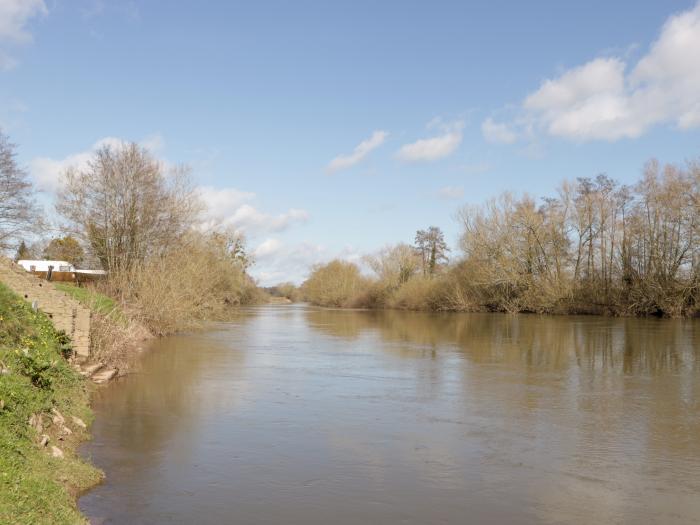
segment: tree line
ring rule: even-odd
[[[321,305],[407,308],[416,309],[552,313],[593,313],[623,315],[693,316],[700,310],[700,162],[663,166],[653,160],[647,163],[637,183],[624,185],[603,174],[593,178],[580,178],[562,183],[551,196],[542,199],[505,193],[479,206],[464,206],[457,215],[461,230],[458,253],[448,262],[448,250],[441,231],[435,227],[417,231],[414,245],[400,244],[387,247],[364,260],[374,275],[365,277],[356,264],[340,261],[314,268],[301,289],[308,301]]]
[[[541,199],[505,193],[479,206],[464,206],[457,214],[461,230],[458,252],[451,254],[441,230],[434,226],[417,231],[412,244],[397,243],[363,258],[372,275],[365,275],[357,264],[339,260],[313,268],[300,290],[286,283],[279,293],[327,306],[352,306],[442,310],[683,316],[697,315],[700,303],[700,162],[663,166],[652,160],[647,163],[635,184],[621,184],[606,175],[563,182],[550,196]],[[203,208],[185,166],[168,167],[135,143],[99,149],[85,167],[71,167],[63,173],[55,208],[62,221],[62,236],[27,246],[23,239],[40,237],[46,227],[27,173],[16,164],[16,147],[0,132],[0,250],[18,249],[17,255],[34,255],[102,268],[110,272],[105,291],[125,304],[132,304],[156,331],[166,332],[192,318],[209,318],[221,315],[228,305],[251,302],[259,291],[246,272],[251,263],[242,238],[233,231],[197,229]]]

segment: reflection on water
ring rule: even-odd
[[[139,372],[100,391],[95,401],[94,439],[84,449],[107,474],[107,482],[80,499],[80,507],[90,516],[111,523],[383,523],[700,523],[700,323],[693,321],[354,311],[283,306],[243,309],[235,322],[213,327],[210,332],[162,339],[143,358]]]

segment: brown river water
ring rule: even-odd
[[[160,339],[141,358],[136,372],[97,391],[93,438],[82,451],[107,473],[106,481],[79,499],[80,509],[96,523],[269,524],[361,524],[700,523],[700,321],[485,314],[442,314],[324,310],[298,305],[244,309],[233,323],[215,325],[205,332]]]

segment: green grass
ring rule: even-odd
[[[35,523],[86,523],[75,506],[74,494],[100,480],[101,473],[81,460],[74,453],[79,440],[87,437],[85,431],[71,424],[70,416],[76,416],[88,423],[91,418],[85,380],[72,369],[62,354],[68,351],[65,337],[55,331],[49,320],[39,312],[34,312],[29,305],[0,283],[0,503],[0,523],[16,524]],[[60,410],[74,434],[59,441],[56,425],[51,425],[49,414],[52,408]],[[39,435],[28,423],[31,415],[44,414],[44,430],[51,438],[48,449],[38,446]],[[54,444],[63,450],[65,459],[52,458],[48,450]]]
[[[91,288],[85,287],[79,287],[69,283],[54,283],[55,287],[59,290],[69,295],[90,308],[94,311],[103,315],[108,315],[118,310],[116,303],[112,298],[98,292]]]
[[[128,319],[116,303],[114,299],[91,288],[87,287],[79,287],[70,283],[54,283],[54,286],[59,290],[69,295],[73,298],[92,310],[92,311],[110,319],[115,322],[124,326],[129,324]]]

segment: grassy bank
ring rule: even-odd
[[[76,449],[79,442],[88,436],[84,427],[91,419],[85,380],[71,368],[65,358],[69,350],[64,337],[57,333],[45,315],[33,311],[27,303],[0,284],[0,523],[24,524],[31,523],[85,523],[75,505],[75,495],[101,479],[101,472],[77,458]]]

